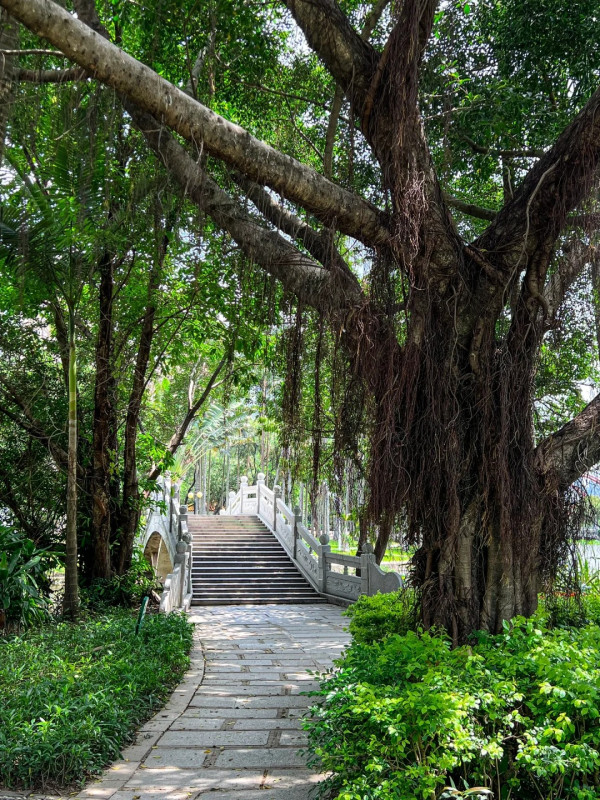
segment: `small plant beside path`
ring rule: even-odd
[[[42,790],[69,787],[80,784],[119,756],[122,746],[130,741],[135,730],[162,705],[187,668],[193,628],[185,616],[176,615],[147,617],[139,635],[135,635],[136,611],[115,609],[101,615],[89,616],[76,623],[51,623],[0,641],[0,789],[34,788]]]

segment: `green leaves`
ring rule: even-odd
[[[56,555],[45,549],[38,549],[33,541],[19,535],[9,528],[0,524],[0,631],[2,627],[13,628],[47,619],[49,615],[48,602],[39,586],[44,574],[56,561]]]
[[[183,615],[161,615],[148,618],[139,636],[134,636],[135,614],[114,610],[104,615],[86,619],[78,624],[63,623],[46,625],[21,636],[0,641],[0,694],[3,700],[0,710],[0,784],[9,788],[57,786],[81,783],[116,758],[137,727],[162,703],[187,666],[187,654],[191,645],[192,627]]]
[[[592,800],[596,795],[596,777],[600,760],[600,630],[595,624],[576,629],[550,629],[541,617],[533,620],[516,619],[498,636],[481,634],[473,645],[452,650],[443,635],[410,631],[369,644],[353,643],[332,674],[321,676],[322,705],[313,707],[305,726],[309,731],[311,764],[331,775],[322,786],[320,797],[400,800],[469,798],[473,800],[552,798],[556,800]],[[351,623],[363,638],[381,608],[381,597],[365,598]]]

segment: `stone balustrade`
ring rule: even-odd
[[[395,591],[402,586],[403,580],[399,573],[383,571],[376,562],[372,546],[366,543],[360,556],[332,552],[328,533],[324,532],[317,540],[302,522],[299,506],[292,511],[281,499],[281,489],[277,485],[270,489],[265,483],[265,475],[259,472],[256,485],[249,485],[247,477],[241,477],[239,492],[230,492],[228,507],[219,513],[226,515],[257,515],[275,535],[301,572],[316,590],[334,601],[353,602],[362,594],[370,595]]]

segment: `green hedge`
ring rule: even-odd
[[[417,629],[418,619],[418,609],[417,596],[413,590],[406,588],[395,592],[380,594],[370,597],[363,595],[343,613],[351,619],[349,628],[353,641],[367,644],[379,641],[391,634],[405,634],[409,631]]]
[[[516,620],[499,636],[480,635],[473,645],[452,650],[446,637],[435,632],[394,634],[374,644],[353,643],[334,673],[323,676],[320,694],[325,703],[312,709],[312,718],[304,723],[309,731],[311,765],[332,775],[321,785],[319,796],[339,800],[431,800],[442,797],[468,796],[504,800],[596,800],[600,795],[600,627],[589,623],[580,628],[550,628],[543,619]]]
[[[119,756],[122,746],[129,741],[136,728],[161,706],[188,666],[193,628],[184,616],[176,615],[147,617],[138,637],[134,635],[136,616],[130,611],[116,610],[108,614],[87,618],[78,623],[54,623],[31,630],[19,636],[0,641],[0,785],[11,789],[25,787],[41,788],[62,787],[82,782]]]

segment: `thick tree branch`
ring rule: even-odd
[[[301,205],[327,224],[335,222],[339,230],[369,245],[384,244],[390,239],[384,216],[378,209],[352,193],[332,183],[311,168],[261,142],[242,128],[222,118],[159,76],[151,69],[125,53],[50,0],[2,0],[1,4],[36,34],[45,38],[100,81],[112,87],[191,142],[244,173],[253,180],[270,186],[287,198]]]
[[[600,90],[597,90],[577,117],[568,125],[552,147],[538,160],[514,194],[498,213],[486,230],[472,245],[483,256],[489,268],[473,270],[473,288],[460,311],[460,343],[469,348],[475,332],[497,317],[505,303],[507,288],[513,285],[522,271],[527,275],[522,285],[523,307],[534,320],[539,305],[544,306],[544,288],[547,272],[559,234],[570,224],[569,215],[585,198],[592,188],[600,162]]]
[[[323,161],[323,170],[325,177],[331,179],[333,172],[333,154],[337,129],[345,93],[343,86],[336,82],[336,89],[331,107],[327,130]],[[377,0],[377,1],[366,16],[360,35],[364,42],[368,42],[372,33],[386,8],[389,4],[391,0]]]
[[[62,70],[48,69],[42,69],[38,70],[26,69],[18,69],[17,76],[19,81],[39,84],[50,83],[60,83],[84,80],[87,76],[86,71],[77,67]]]
[[[469,216],[485,220],[492,221],[496,218],[498,212],[492,209],[479,206],[475,204],[469,203],[446,193],[444,193],[444,199],[449,206],[454,208]]]
[[[539,444],[536,450],[536,459],[542,473],[558,482],[558,491],[564,490],[600,461],[600,393],[575,417],[556,432]]]
[[[282,237],[259,226],[246,211],[218,186],[191,157],[183,147],[152,117],[127,99],[121,98],[124,106],[152,149],[192,201],[234,239],[246,255],[283,283],[288,290],[296,292],[306,302],[320,308],[332,297],[326,282],[331,282],[331,274],[324,271],[319,265],[304,257]],[[86,22],[103,37],[107,39],[108,34],[99,21],[93,0],[75,0],[75,8],[80,18]],[[290,228],[294,226],[295,216],[290,214],[285,217],[288,235],[293,235]],[[356,281],[352,275],[353,291],[360,297],[361,293]],[[244,178],[248,186],[255,187],[255,193],[260,187]],[[270,197],[265,190],[261,189],[261,197]],[[345,263],[342,272],[350,273]],[[354,294],[347,290],[346,295]]]
[[[337,276],[300,252],[279,234],[258,225],[247,212],[216,184],[189,155],[183,147],[150,116],[138,111],[130,105],[125,106],[149,144],[190,199],[202,210],[209,214],[220,228],[228,232],[248,257],[282,282],[287,289],[295,293],[305,302],[317,308],[324,308],[337,301],[338,305],[353,299],[356,303],[362,295],[356,282],[334,280]],[[342,284],[334,289],[337,282]]]
[[[444,192],[444,199],[448,206],[456,209],[469,216],[480,219],[494,222],[499,212],[493,209],[464,201],[450,194]],[[582,213],[570,215],[567,219],[567,225],[570,227],[580,227],[587,231],[596,230],[600,225],[600,213]]]
[[[361,115],[379,56],[376,50],[356,32],[335,0],[286,0],[286,4],[303,32],[310,46],[323,61],[328,70],[349,97],[360,117]]]
[[[344,260],[333,244],[332,237],[325,232],[320,232],[315,230],[281,205],[261,186],[252,182],[237,174],[234,178],[265,219],[299,243],[318,261],[327,268],[335,268],[346,274],[350,280],[356,280]],[[360,291],[356,281],[357,292]]]
[[[525,267],[529,258],[541,248],[550,248],[568,222],[568,215],[586,197],[592,186],[600,161],[600,90],[596,90],[584,108],[560,136],[556,142],[533,167],[510,201],[505,204],[492,223],[476,243],[479,249],[485,252],[497,268],[504,270],[508,281],[515,269]]]
[[[548,324],[551,324],[556,317],[559,309],[570,287],[581,273],[587,264],[600,262],[600,254],[596,247],[577,240],[565,246],[563,256],[559,261],[557,269],[548,280],[543,293],[547,308]]]

